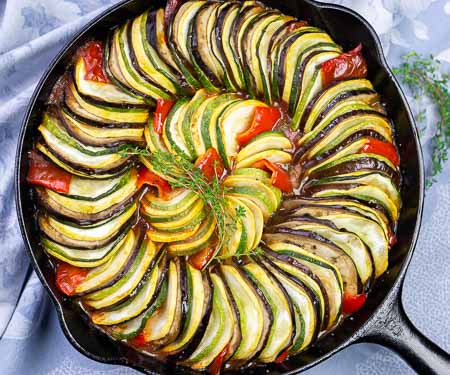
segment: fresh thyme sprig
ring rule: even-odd
[[[238,206],[233,214],[230,209],[225,198],[226,188],[220,183],[220,176],[214,176],[211,182],[204,176],[200,169],[196,167],[191,161],[183,157],[160,151],[152,153],[147,149],[125,145],[119,148],[119,152],[121,156],[126,157],[132,155],[137,155],[148,159],[156,172],[160,173],[166,177],[172,188],[182,188],[197,192],[201,198],[208,207],[216,222],[217,247],[217,251],[223,248],[231,233],[236,230],[237,224],[246,214],[244,207]]]
[[[431,54],[428,58],[422,56],[415,52],[411,52],[403,56],[404,61],[400,66],[394,69],[394,73],[398,75],[402,81],[409,87],[413,94],[415,99],[420,103],[422,97],[427,96],[433,100],[437,108],[439,115],[439,120],[436,125],[436,133],[433,140],[432,163],[432,167],[431,176],[427,178],[426,185],[428,189],[437,180],[436,177],[442,171],[444,163],[448,160],[448,150],[450,147],[450,95],[449,91],[450,73],[442,73],[440,61],[436,59]],[[425,109],[421,109],[416,115],[416,119],[419,123],[423,123],[425,119]]]

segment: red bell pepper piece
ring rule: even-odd
[[[293,188],[290,179],[289,174],[284,170],[282,168],[266,159],[262,159],[253,164],[252,167],[262,169],[266,171],[271,172],[271,181],[272,185],[287,193],[291,192]]]
[[[169,183],[161,177],[152,172],[143,166],[138,173],[138,177],[137,186],[139,190],[145,184],[153,186],[157,188],[160,197],[165,198],[167,194],[171,192],[171,187]]]
[[[269,131],[273,129],[278,121],[281,117],[281,113],[279,109],[274,107],[256,107],[253,119],[250,127],[245,131],[237,135],[237,140],[240,145],[244,145],[254,138],[257,135],[266,131]]]
[[[308,25],[307,21],[305,21],[301,20],[303,21],[298,21],[294,22],[288,26],[287,31],[289,33],[291,33],[297,29],[301,27],[306,26]]]
[[[397,238],[395,233],[391,230],[389,230],[388,239],[389,246],[392,247],[397,243]]]
[[[214,255],[216,248],[217,244],[216,243],[212,243],[212,244],[192,255],[190,255],[188,260],[191,265],[195,268],[199,270],[202,270],[209,262]]]
[[[32,150],[29,156],[29,168],[27,176],[27,181],[28,183],[42,186],[61,193],[67,193],[69,192],[72,175],[63,169],[46,159],[42,154],[35,150]]]
[[[86,277],[89,271],[88,269],[76,267],[66,263],[58,263],[56,270],[56,285],[59,290],[67,296],[71,296],[75,294],[76,288]]]
[[[282,363],[287,357],[289,353],[287,348],[286,350],[285,350],[276,358],[274,362],[280,364],[278,363]]]
[[[79,52],[83,59],[85,66],[85,79],[88,80],[106,83],[110,82],[104,70],[103,65],[103,56],[104,47],[102,42],[98,41],[92,41],[84,45]]]
[[[217,356],[213,361],[209,367],[209,373],[212,375],[219,375],[224,361],[224,359],[229,349],[229,344],[227,344],[224,348]]]
[[[215,148],[209,148],[205,153],[196,160],[195,165],[197,167],[201,170],[203,174],[208,180],[208,181],[212,181],[216,175],[218,179],[223,175],[224,171],[224,165],[220,156]]]
[[[153,125],[154,129],[157,134],[162,134],[164,123],[167,117],[167,116],[174,104],[174,101],[170,100],[162,99],[158,99],[156,104],[156,108],[154,114],[154,118]]]
[[[138,335],[132,338],[127,340],[128,342],[129,343],[135,346],[140,347],[145,345],[146,343],[146,341],[145,336],[143,331],[141,331]]]
[[[368,138],[364,146],[360,149],[360,153],[371,153],[380,155],[385,157],[388,159],[397,167],[400,165],[400,160],[396,149],[392,143],[381,141],[377,139],[373,138]]]
[[[363,293],[361,294],[352,295],[348,293],[344,293],[343,300],[343,304],[342,309],[345,314],[351,314],[361,309],[365,303],[367,299],[367,295]]]
[[[351,51],[342,54],[321,64],[321,68],[323,81],[324,86],[328,86],[331,82],[351,78],[365,78],[367,75],[367,66],[366,61],[362,53],[362,44],[360,44]]]

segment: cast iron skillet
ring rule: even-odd
[[[309,350],[278,365],[272,363],[263,369],[278,374],[292,374],[308,369],[350,345],[359,342],[374,342],[393,348],[420,374],[450,374],[450,365],[448,354],[426,338],[416,329],[405,314],[401,301],[401,293],[404,277],[415,246],[420,226],[424,193],[424,176],[421,150],[413,117],[403,94],[385,60],[379,40],[369,23],[353,11],[340,6],[324,4],[311,0],[284,0],[282,1],[265,1],[270,5],[324,29],[347,50],[362,42],[368,63],[370,78],[385,102],[387,110],[396,125],[396,134],[402,162],[403,187],[402,192],[403,207],[398,224],[398,243],[390,252],[389,269],[376,284],[364,308]],[[65,47],[52,62],[39,83],[32,98],[22,126],[17,150],[15,175],[17,212],[23,237],[27,246],[32,265],[55,305],[64,334],[74,347],[89,358],[106,363],[125,365],[150,374],[186,374],[194,372],[161,362],[138,353],[121,343],[115,342],[89,324],[74,304],[57,290],[54,281],[54,273],[48,258],[41,249],[35,219],[34,192],[25,181],[27,170],[27,154],[31,149],[46,100],[54,83],[63,72],[75,50],[88,39],[94,37],[104,38],[109,29],[130,17],[134,17],[150,6],[164,6],[164,1],[126,0],[116,5],[94,19]],[[260,373],[261,367],[246,371],[250,374]]]

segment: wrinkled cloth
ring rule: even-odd
[[[63,45],[92,18],[118,1],[108,0],[0,0],[0,229],[0,373],[4,375],[15,374],[136,374],[137,372],[128,368],[97,363],[78,353],[64,337],[57,320],[55,311],[35,274],[31,270],[18,227],[13,194],[13,169],[17,138],[26,107],[40,76]],[[403,299],[407,313],[416,326],[427,336],[446,350],[450,351],[450,283],[449,272],[450,258],[450,163],[447,163],[437,182],[427,193],[422,227],[417,247],[406,277]],[[374,27],[380,36],[390,65],[397,66],[402,55],[411,50],[436,56],[443,62],[446,72],[450,67],[450,0],[336,0],[332,2],[347,6],[361,13]],[[338,375],[359,374],[415,374],[395,353],[376,345],[358,343],[305,373],[309,375],[330,374]],[[435,130],[437,115],[432,103],[426,102],[421,104],[427,113],[427,123],[422,135],[426,169],[430,170],[430,149]],[[419,105],[412,97],[407,97],[416,113]]]

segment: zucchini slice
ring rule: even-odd
[[[181,327],[182,311],[182,300],[181,281],[184,277],[180,263],[182,261],[178,258],[175,258],[170,261],[168,271],[168,288],[167,297],[164,302],[147,321],[142,332],[143,337],[147,343],[156,348],[169,342],[178,336]]]
[[[192,343],[197,333],[201,332],[202,325],[206,326],[203,320],[207,315],[211,308],[211,301],[212,291],[206,276],[202,276],[202,272],[193,267],[187,262],[186,265],[186,272],[187,282],[186,286],[187,292],[187,309],[186,318],[183,324],[181,332],[178,338],[164,347],[159,351],[163,354],[168,354],[172,355],[184,349]]]
[[[154,37],[156,17],[155,12],[151,12],[147,11],[137,17],[132,21],[130,33],[130,40],[134,57],[134,61],[140,73],[147,77],[153,82],[155,82],[172,94],[182,94],[183,90],[181,87],[181,83],[173,73],[171,68],[160,58],[158,53],[148,41],[149,37]],[[147,37],[147,32],[153,35]]]
[[[258,135],[239,151],[235,159],[235,162],[238,163],[256,154],[264,151],[273,150],[291,150],[293,147],[291,142],[283,133],[275,131],[267,131]]]
[[[178,241],[171,242],[168,247],[169,254],[176,256],[189,255],[194,253],[205,248],[212,240],[216,229],[216,222],[213,215],[210,214],[202,223],[194,234],[186,239]]]
[[[123,339],[135,337],[143,328],[148,319],[165,300],[167,295],[167,286],[166,277],[168,266],[167,256],[162,248],[155,263],[148,268],[146,274],[135,293],[126,300],[120,304],[107,309],[95,311],[91,313],[92,321],[96,324],[110,326],[111,333],[114,337]]]
[[[90,225],[78,225],[74,223],[61,221],[55,217],[49,216],[47,217],[48,224],[62,235],[70,239],[81,241],[98,241],[107,240],[113,236],[135,215],[137,208],[137,204],[133,203],[121,212],[115,216]]]
[[[121,209],[127,204],[137,191],[137,175],[135,170],[131,173],[127,173],[117,178],[106,180],[90,180],[72,177],[69,194],[58,193],[51,190],[38,188],[37,191],[42,203],[54,212],[81,222],[92,221],[97,221],[108,218]],[[90,193],[99,195],[93,198],[85,195]]]
[[[114,31],[112,42],[114,46],[117,58],[118,68],[120,71],[123,78],[123,83],[131,89],[139,93],[144,96],[155,99],[170,99],[171,96],[166,87],[159,86],[159,82],[157,83],[142,74],[139,70],[131,43],[131,26],[129,21],[122,26]]]
[[[389,246],[388,241],[382,229],[378,223],[361,215],[343,208],[339,209],[323,206],[315,206],[313,207],[304,207],[295,210],[295,214],[307,215],[331,221],[337,228],[344,229],[357,235],[370,249],[375,268],[375,277],[377,278],[387,270],[388,260],[388,250]]]
[[[258,356],[259,360],[264,363],[273,362],[283,350],[290,346],[295,334],[294,327],[292,306],[291,302],[282,286],[263,265],[253,262],[243,265],[243,269],[249,277],[263,293],[272,311],[273,320],[267,341]]]
[[[122,245],[126,231],[121,236],[114,241],[102,247],[90,250],[88,249],[80,249],[62,245],[55,242],[46,237],[41,237],[41,243],[47,253],[62,261],[77,267],[88,268],[93,268],[101,265],[107,262],[111,257],[115,255]]]
[[[70,110],[77,115],[83,118],[93,121],[110,124],[145,124],[148,119],[149,112],[147,108],[114,106],[110,105],[98,104],[83,97],[79,94],[72,78],[68,78],[65,88],[65,103]]]
[[[241,65],[233,49],[234,35],[234,27],[239,11],[239,4],[227,3],[218,8],[216,16],[215,31],[217,51],[219,52],[218,60],[222,65],[224,73],[224,81],[227,89],[235,92],[243,90],[245,86]],[[222,36],[218,41],[217,36]]]
[[[120,249],[105,263],[95,268],[90,269],[87,275],[80,284],[75,287],[75,294],[79,295],[93,292],[112,285],[127,271],[136,257],[139,250],[141,236],[139,233],[135,234],[133,230],[130,230],[121,243]]]
[[[289,354],[297,354],[307,348],[317,337],[320,327],[320,318],[316,300],[312,292],[302,284],[302,282],[283,271],[272,262],[265,258],[264,263],[267,268],[283,286],[292,304],[295,318],[295,335],[291,346],[289,349]]]
[[[221,273],[231,292],[239,311],[239,322],[242,338],[240,343],[230,360],[234,365],[247,362],[253,358],[261,349],[266,341],[271,327],[272,321],[271,310],[267,308],[266,303],[258,293],[253,285],[235,265],[223,265],[221,268]]]
[[[264,217],[266,219],[279,207],[279,201],[277,196],[272,189],[267,186],[264,182],[259,181],[243,176],[228,176],[224,181],[224,186],[229,187],[229,193],[233,195],[244,195],[256,203],[260,207]]]
[[[130,105],[134,105],[138,106],[146,103],[141,99],[131,95],[122,90],[118,86],[111,83],[108,83],[85,79],[86,73],[86,69],[83,57],[79,57],[76,61],[74,68],[74,77],[76,85],[81,95],[87,96],[99,101],[115,104]]]
[[[194,369],[203,369],[210,365],[211,363],[232,339],[234,331],[234,327],[237,323],[235,319],[235,314],[226,285],[219,275],[212,273],[210,275],[213,286],[212,311],[206,329],[200,342],[195,350],[183,364],[188,365]]]
[[[139,245],[140,249],[127,272],[111,286],[89,294],[84,297],[83,302],[92,308],[99,309],[105,308],[111,306],[120,302],[127,298],[143,279],[148,268],[153,263],[158,251],[156,245],[150,240],[145,240]]]
[[[311,101],[306,109],[305,116],[306,120],[303,125],[304,131],[305,133],[309,133],[313,128],[314,123],[324,115],[332,106],[349,97],[353,97],[357,96],[361,98],[361,94],[368,95],[372,97],[377,94],[373,90],[371,82],[365,79],[349,79],[347,80],[337,82],[328,87],[320,93]]]
[[[65,106],[58,110],[58,116],[61,124],[70,135],[84,145],[103,147],[115,147],[122,144],[133,143],[140,145],[144,142],[143,134],[144,130],[140,125],[129,127],[112,127],[98,126],[98,124],[93,125],[73,114],[68,108]]]
[[[304,265],[319,278],[326,291],[326,298],[328,299],[329,315],[328,325],[325,329],[330,329],[339,322],[342,312],[343,284],[340,272],[342,268],[338,268],[331,263],[326,261],[322,258],[314,255],[301,247],[302,244],[300,240],[294,244],[287,241],[283,242],[269,243],[271,249],[296,259],[299,263]]]
[[[299,94],[299,99],[296,105],[293,113],[292,126],[293,129],[298,129],[303,118],[306,107],[315,95],[322,90],[322,85],[321,64],[326,61],[336,57],[340,55],[341,50],[338,48],[332,48],[328,51],[320,52],[313,52],[303,61],[301,90]]]
[[[218,144],[218,150],[224,162],[226,168],[231,169],[232,160],[237,154],[239,149],[239,145],[236,139],[237,135],[247,130],[251,125],[256,107],[267,107],[267,105],[262,102],[255,100],[243,100],[227,108],[221,116],[219,120],[217,132]]]
[[[190,160],[194,160],[194,155],[192,155],[185,141],[181,125],[184,118],[184,115],[189,105],[189,100],[185,98],[178,100],[171,109],[164,123],[162,136],[165,146],[172,154],[179,155]]]

